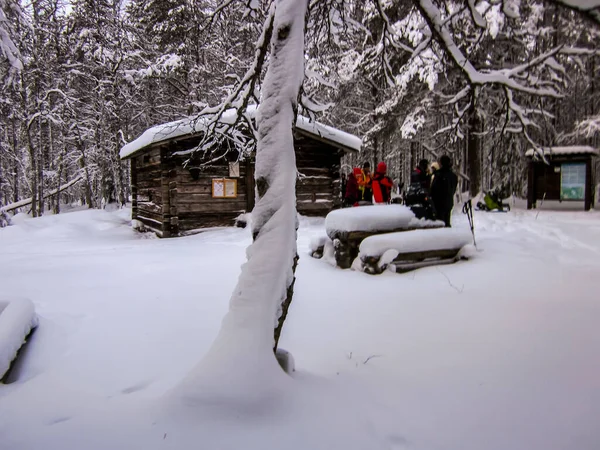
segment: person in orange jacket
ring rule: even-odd
[[[372,191],[372,179],[370,171],[370,166],[369,162],[365,162],[362,169],[360,173],[357,177],[358,188],[359,192],[359,197],[358,201],[363,202],[372,203],[373,194]]]
[[[389,176],[387,176],[387,166],[384,162],[380,162],[377,166],[377,168],[372,181],[372,186],[374,203],[390,203],[391,197],[391,193],[393,186],[393,182]]]

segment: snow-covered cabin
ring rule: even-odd
[[[535,208],[538,200],[579,201],[584,203],[584,210],[590,210],[594,205],[594,188],[596,181],[596,175],[595,164],[600,153],[598,149],[588,146],[563,146],[561,147],[546,147],[536,150],[530,149],[525,153],[529,160],[528,177],[528,192],[527,209]]]
[[[202,121],[189,118],[152,127],[120,150],[120,157],[131,161],[132,218],[161,237],[171,237],[202,228],[233,225],[238,216],[253,209],[255,200],[254,157],[250,156],[238,161],[238,151],[230,151],[222,158],[209,164],[204,160],[197,160],[192,164],[183,165],[190,157],[190,151],[196,147],[202,138],[204,130]],[[340,172],[341,158],[345,152],[360,152],[361,139],[353,135],[298,115],[294,133],[294,142],[298,172],[296,187],[298,213],[305,215],[323,216],[340,205]],[[254,114],[255,109],[249,109],[249,114]]]

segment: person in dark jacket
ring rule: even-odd
[[[390,203],[391,197],[391,193],[393,186],[393,182],[389,176],[387,176],[387,165],[383,162],[379,162],[377,166],[375,174],[373,175],[372,184],[373,197],[374,203]]]
[[[361,168],[354,168],[352,173],[349,174],[348,179],[346,184],[346,188],[344,200],[344,206],[349,207],[355,206],[359,199],[359,191],[358,178],[361,174]]]
[[[422,159],[414,170],[411,174],[411,179],[410,183],[413,188],[415,188],[418,186],[424,189],[429,193],[429,177],[427,173],[428,169],[429,163],[427,159]]]
[[[452,161],[448,155],[443,155],[440,159],[440,168],[436,173],[431,186],[431,196],[435,209],[437,219],[444,221],[446,227],[451,227],[451,214],[454,203],[454,196],[458,182],[458,178],[452,170]]]
[[[418,219],[434,220],[434,208],[431,201],[430,194],[430,178],[427,172],[429,163],[426,159],[422,159],[417,167],[412,171],[410,179],[410,184],[404,198],[405,205],[409,207]]]

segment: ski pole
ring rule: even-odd
[[[476,241],[474,227],[474,223],[472,205],[471,199],[468,200],[468,201],[464,203],[463,208],[462,210],[464,214],[466,214],[468,219],[471,232],[473,236],[473,241],[475,248],[476,246]]]

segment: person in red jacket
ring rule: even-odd
[[[390,177],[387,176],[387,166],[384,162],[380,162],[377,166],[376,172],[373,176],[372,183],[373,197],[374,203],[390,203],[391,197],[391,193],[393,186],[393,182]]]

